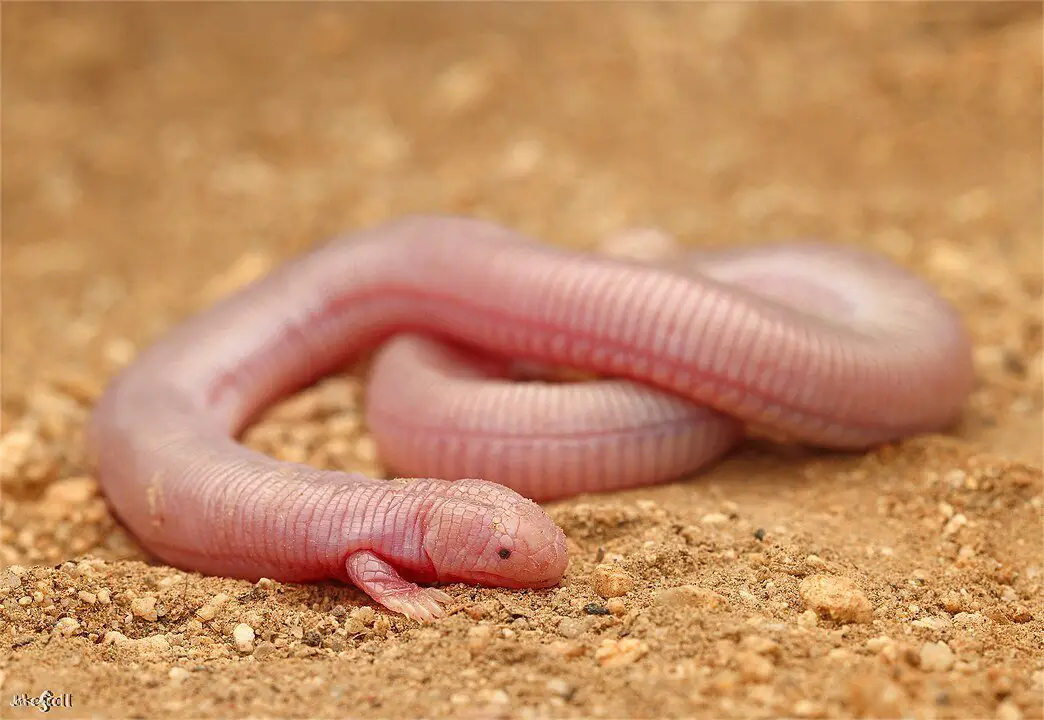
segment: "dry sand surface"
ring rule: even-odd
[[[607,5],[3,5],[3,389],[0,679],[3,717],[39,717],[11,699],[49,691],[73,703],[49,716],[213,717],[803,717],[1044,718],[1044,552],[1042,548],[1042,281],[1041,14],[1039,4],[631,4]],[[585,247],[628,225],[657,225],[696,247],[812,237],[879,250],[927,278],[964,313],[974,338],[978,382],[959,428],[853,456],[750,442],[696,478],[640,491],[578,498],[548,506],[568,534],[572,563],[562,588],[527,593],[453,586],[454,614],[426,627],[378,609],[351,586],[238,581],[184,572],[153,561],[111,517],[86,464],[80,432],[90,405],[109,377],[178,320],[331,234],[420,210],[487,217],[556,243]],[[359,416],[361,381],[347,371],[282,403],[245,436],[248,444],[322,467],[382,470]]]

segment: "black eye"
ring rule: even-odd
[[[510,549],[505,548],[501,548],[498,552],[498,554],[501,558],[506,560],[510,557],[511,553]]]

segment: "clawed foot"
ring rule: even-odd
[[[373,598],[390,610],[401,613],[407,617],[422,622],[430,622],[446,615],[445,604],[452,602],[452,596],[435,588],[415,586],[404,592]]]
[[[453,601],[452,597],[446,593],[435,588],[419,586],[403,579],[395,569],[379,556],[369,551],[360,551],[350,554],[346,561],[346,569],[352,582],[376,601],[388,609],[420,622],[430,622],[447,614],[444,605]]]

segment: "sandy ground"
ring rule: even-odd
[[[1042,278],[1041,15],[1038,4],[640,4],[547,6],[5,4],[3,10],[3,389],[0,679],[3,717],[38,716],[11,703],[49,691],[73,707],[51,709],[50,716],[209,717],[547,717],[1044,717],[1044,552],[1042,548]],[[80,431],[92,400],[115,371],[177,320],[331,234],[418,210],[489,217],[554,242],[587,248],[613,229],[657,225],[698,247],[811,237],[880,250],[929,279],[964,312],[976,342],[978,382],[962,424],[951,432],[849,456],[751,442],[695,479],[636,492],[580,498],[548,507],[568,533],[573,560],[563,588],[516,593],[453,587],[455,614],[427,628],[376,609],[351,587],[242,582],[187,573],[153,562],[111,518],[84,461]],[[329,467],[381,468],[358,417],[360,382],[344,374],[290,399],[249,432],[247,442],[278,455]]]

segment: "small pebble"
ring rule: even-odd
[[[655,597],[655,603],[662,606],[673,607],[689,607],[706,610],[714,610],[725,606],[726,600],[722,595],[713,590],[695,585],[681,585],[658,592]]]
[[[827,565],[825,561],[819,556],[814,554],[809,554],[805,559],[806,564],[814,568],[820,569],[824,569]]]
[[[739,648],[761,655],[767,655],[778,656],[780,652],[779,644],[767,637],[756,635],[749,635],[742,638],[739,644]]]
[[[168,676],[171,681],[176,684],[180,684],[190,676],[190,672],[180,667],[173,667],[168,671]]]
[[[376,617],[373,624],[373,631],[379,636],[384,636],[391,627],[391,619],[386,615],[381,614]]]
[[[956,626],[966,628],[986,624],[987,618],[980,613],[959,612],[953,616],[953,624]]]
[[[468,631],[467,647],[473,653],[479,653],[486,649],[494,637],[494,627],[487,625],[479,625],[471,627]]]
[[[213,605],[205,605],[196,610],[195,615],[198,620],[202,622],[207,622],[211,620],[215,617],[217,610]]]
[[[306,645],[313,647],[319,647],[322,643],[322,636],[316,630],[311,630],[304,633],[301,641]]]
[[[646,655],[649,650],[647,643],[634,638],[625,638],[621,639],[604,639],[595,652],[595,658],[600,666],[608,668],[625,666],[634,663]]]
[[[749,652],[738,652],[734,659],[741,678],[749,682],[760,683],[766,682],[772,678],[775,668],[771,660],[761,655]]]
[[[261,660],[275,652],[277,648],[272,642],[265,641],[258,644],[255,649],[253,654],[256,659]]]
[[[596,567],[592,575],[592,584],[596,593],[603,598],[621,597],[634,588],[634,579],[622,569],[611,565],[601,565]]]
[[[103,644],[108,645],[112,644],[121,645],[131,642],[129,638],[121,632],[115,631],[108,631],[103,638]]]
[[[196,618],[203,622],[207,622],[211,620],[216,616],[218,611],[223,604],[228,601],[229,597],[226,593],[220,593],[212,597],[210,601],[195,612]]]
[[[63,617],[57,621],[54,627],[54,631],[66,637],[69,637],[77,633],[80,629],[81,625],[75,618],[69,617]]]
[[[560,621],[557,627],[558,634],[566,638],[575,638],[582,634],[588,629],[589,625],[588,621],[567,617],[563,617]]]
[[[942,531],[943,536],[946,537],[950,536],[958,532],[963,527],[968,524],[968,519],[964,514],[958,513],[948,520]]]
[[[1010,609],[1010,619],[1016,623],[1026,623],[1032,621],[1034,616],[1027,607],[1021,605],[1017,605]]]
[[[170,649],[170,641],[163,635],[152,635],[140,641],[142,645],[147,647],[155,651],[164,651]]]
[[[624,615],[627,610],[626,604],[618,598],[611,598],[606,604],[606,609],[613,615],[618,617]]]
[[[965,609],[965,603],[964,598],[960,597],[960,594],[951,590],[950,592],[943,596],[943,609],[946,610],[949,614],[957,613],[961,610]]]
[[[552,678],[546,682],[547,690],[552,694],[562,698],[568,700],[575,694],[575,688],[563,679],[559,678]]]
[[[921,669],[927,672],[945,672],[953,667],[955,660],[954,654],[946,643],[941,641],[925,643],[920,650],[920,665]]]
[[[866,641],[866,648],[872,652],[879,652],[895,644],[893,639],[887,636],[878,636],[880,637],[872,638]]]
[[[549,644],[548,648],[553,655],[568,659],[573,659],[582,656],[586,650],[584,646],[574,641],[568,641],[556,640]]]
[[[813,575],[803,579],[799,586],[799,592],[808,607],[822,616],[826,616],[841,622],[868,623],[873,620],[873,608],[869,600],[853,581],[846,577],[826,575]]]
[[[593,602],[585,605],[583,611],[589,615],[606,615],[610,614],[610,610],[603,606]]]
[[[97,598],[95,594],[87,591],[81,590],[78,594],[79,599],[88,604],[93,605],[97,602]]]
[[[357,619],[349,617],[344,621],[343,628],[344,634],[348,636],[355,636],[367,634],[368,630],[368,626],[361,621]]]
[[[369,627],[373,625],[376,615],[374,608],[367,606],[362,606],[353,609],[349,614],[350,617],[360,622]]]
[[[156,598],[153,596],[143,596],[132,600],[130,605],[131,611],[134,615],[150,622],[155,622],[158,618],[156,607]]]
[[[337,634],[324,637],[322,644],[323,648],[331,650],[335,652],[341,652],[344,648],[344,639]]]
[[[468,606],[465,610],[466,613],[472,620],[477,621],[484,619],[489,613],[487,607],[482,603],[475,603]]]
[[[952,628],[953,623],[948,618],[941,616],[933,616],[913,621],[911,624],[916,627],[924,628],[936,631],[943,631]]]
[[[722,513],[715,512],[704,515],[701,519],[700,522],[705,525],[719,525],[727,523],[729,519],[728,516]]]
[[[243,653],[249,653],[253,651],[254,645],[255,633],[252,627],[244,623],[240,623],[235,626],[232,634],[234,643],[237,649]]]

